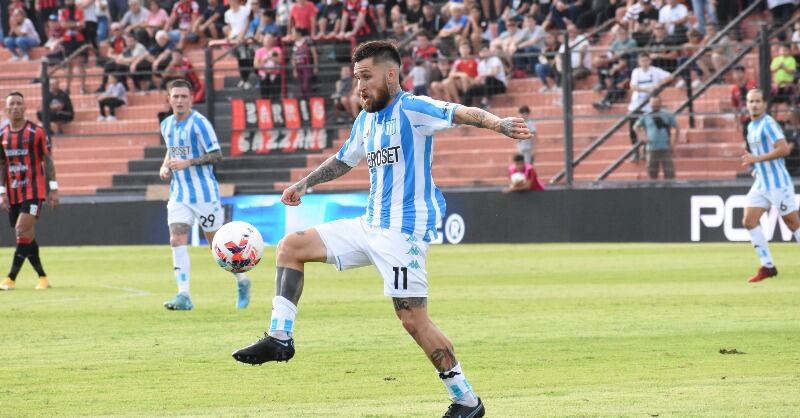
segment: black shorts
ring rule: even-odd
[[[16,226],[17,220],[21,213],[26,213],[38,218],[40,214],[42,209],[42,205],[43,201],[39,200],[28,200],[18,204],[10,205],[9,212],[9,216],[10,224],[12,228]]]
[[[87,44],[85,41],[81,42],[74,39],[63,43],[64,49],[64,58],[66,59],[84,45]],[[86,63],[88,62],[89,53],[88,48],[82,51],[78,56],[81,57],[83,62]]]

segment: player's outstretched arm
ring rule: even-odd
[[[456,108],[453,122],[456,124],[463,124],[492,130],[499,133],[514,139],[527,139],[531,137],[531,133],[523,119],[518,117],[501,118],[480,108],[460,106]]]
[[[353,168],[341,161],[333,155],[320,165],[320,166],[307,176],[288,188],[284,191],[281,199],[284,204],[291,206],[298,206],[301,202],[301,197],[306,194],[308,188],[333,180],[342,176],[350,171]]]

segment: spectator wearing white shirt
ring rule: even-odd
[[[567,30],[571,53],[570,55],[571,59],[572,75],[574,80],[580,80],[585,78],[591,74],[592,64],[592,57],[589,48],[589,42],[583,34],[580,34],[576,25],[569,23],[567,26]],[[564,74],[563,70],[562,55],[565,51],[565,46],[563,43],[560,47],[556,56],[556,69],[560,74]]]
[[[797,6],[797,0],[767,0],[767,6],[772,16],[772,28],[778,28],[784,25],[792,16]],[[785,40],[785,35],[782,31],[779,35],[779,37],[782,41]]]
[[[11,61],[16,61],[20,59],[20,52],[22,55],[22,59],[26,61],[30,60],[29,53],[30,49],[39,45],[41,41],[34,25],[31,20],[25,16],[25,12],[19,9],[15,9],[12,16],[9,36],[5,37],[4,44],[12,54]]]
[[[660,86],[671,82],[672,78],[670,73],[662,69],[651,65],[651,59],[649,55],[645,53],[640,53],[638,57],[638,67],[633,70],[631,77],[630,88],[632,92],[631,101],[628,108],[629,112],[633,112],[629,132],[632,145],[637,142],[637,134],[634,128],[634,124],[640,115],[644,113],[649,113],[652,109],[647,101],[650,94]],[[633,158],[638,161],[641,158],[638,150]],[[645,104],[641,109],[637,110],[641,104]]]
[[[687,29],[686,25],[688,18],[688,9],[676,0],[668,0],[667,4],[661,7],[659,11],[659,22],[665,24],[669,35],[682,43],[686,42],[686,33]]]
[[[471,106],[474,97],[481,97],[481,106],[485,108],[488,107],[488,97],[506,92],[507,84],[507,79],[503,63],[498,57],[494,55],[490,49],[489,45],[484,43],[481,48],[479,54],[480,59],[478,63],[478,75],[472,87],[466,91],[463,97],[463,104],[467,106]]]
[[[241,5],[240,0],[230,0],[229,3],[230,8],[224,14],[225,26],[223,29],[228,43],[240,45],[237,52],[237,57],[241,79],[237,86],[248,90],[251,86],[248,80],[250,73],[248,67],[252,67],[253,63],[252,58],[249,54],[249,48],[243,44],[249,24],[251,9],[245,5]]]

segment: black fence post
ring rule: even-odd
[[[686,90],[688,98],[688,103],[687,108],[688,106],[689,124],[690,128],[695,128],[695,123],[693,103],[693,88],[691,80],[691,75],[685,80],[689,80],[686,84]]]
[[[759,82],[759,86],[763,93],[765,103],[770,104],[771,102],[771,77],[770,66],[771,54],[769,42],[769,29],[767,25],[763,25],[759,34],[759,49],[758,60]]]
[[[41,121],[45,131],[48,136],[52,135],[50,128],[50,103],[51,99],[49,86],[50,82],[48,71],[48,65],[47,60],[44,60],[41,65],[41,74],[40,78],[41,84],[41,95],[42,99],[41,104],[42,108],[41,113]]]
[[[213,57],[212,48],[208,47],[205,50],[205,64],[204,75],[206,87],[205,92],[206,117],[212,125],[216,127],[215,112],[214,104],[215,100],[215,92],[213,70]]]
[[[570,187],[573,183],[573,93],[573,83],[571,53],[571,48],[569,35],[566,31],[564,34],[564,52],[562,56],[562,100],[564,127],[564,146],[565,178],[566,184]]]

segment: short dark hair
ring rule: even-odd
[[[744,66],[742,65],[736,65],[733,69],[734,71],[738,71],[745,72],[746,70]]]
[[[517,163],[520,162],[524,162],[525,160],[524,156],[521,154],[517,154],[513,156],[513,162]]]
[[[382,40],[378,40],[360,44],[353,53],[352,58],[352,63],[354,64],[368,58],[372,58],[377,63],[389,61],[393,62],[399,66],[401,66],[401,57],[396,44],[390,41]]]
[[[24,99],[24,97],[22,93],[18,91],[12,91],[7,95],[7,99],[9,97],[15,96],[19,96],[19,97]]]
[[[521,113],[530,113],[530,110],[528,106],[527,105],[523,105],[519,107],[518,112]]]
[[[167,89],[168,93],[171,93],[172,89],[177,88],[184,88],[182,87],[188,88],[191,93],[192,87],[191,83],[188,80],[180,78],[179,79],[175,79],[171,81],[167,84]]]

